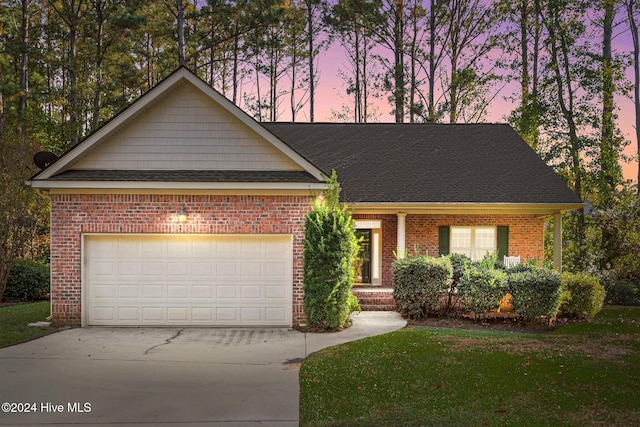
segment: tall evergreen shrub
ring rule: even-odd
[[[351,289],[354,279],[354,260],[358,251],[358,242],[355,232],[355,223],[348,208],[339,202],[339,187],[335,170],[332,176],[327,194],[326,202],[316,200],[311,211],[306,215],[304,253],[303,305],[309,327],[328,329],[335,329],[343,327],[348,323],[350,314],[354,307]]]

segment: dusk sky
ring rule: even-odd
[[[351,98],[346,95],[344,83],[338,76],[338,69],[348,70],[348,60],[343,48],[338,42],[334,42],[330,49],[322,53],[319,62],[320,75],[316,95],[316,121],[335,121],[332,117],[332,110],[339,110],[343,104],[352,102]],[[636,158],[637,148],[635,134],[634,104],[630,97],[618,95],[616,99],[618,111],[618,126],[624,137],[630,143],[625,150],[625,155]],[[514,104],[505,98],[517,93],[519,88],[517,83],[503,87],[491,103],[485,122],[502,123],[507,121],[507,117],[514,108]],[[614,41],[614,53],[631,53],[633,48],[631,40],[626,27],[625,21],[618,28]],[[385,100],[379,100],[377,104],[379,108],[378,122],[394,122],[394,116],[390,113],[392,106]],[[637,161],[623,164],[624,178],[636,181],[638,170],[638,165]],[[292,120],[286,102],[281,109],[281,115],[279,120]],[[308,121],[308,106],[298,114],[297,121]],[[630,66],[626,72],[628,80],[633,82],[633,70]]]

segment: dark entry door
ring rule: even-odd
[[[360,240],[360,251],[358,261],[356,267],[356,282],[363,283],[371,283],[371,253],[372,247],[371,243],[372,237],[372,229],[360,229],[355,231],[357,236]]]

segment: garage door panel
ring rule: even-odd
[[[233,236],[188,235],[86,235],[84,251],[85,265],[84,281],[86,322],[91,325],[198,325],[207,326],[279,325],[287,326],[291,325],[292,273],[292,245],[290,236],[237,235]]]
[[[169,285],[167,288],[167,298],[172,299],[186,299],[190,298],[190,286],[186,285]]]
[[[118,298],[123,299],[138,299],[140,295],[139,288],[137,285],[117,285],[117,290],[118,290],[117,294]],[[106,287],[105,285],[101,287]]]
[[[191,287],[192,293],[192,299],[197,300],[201,299],[206,301],[214,296],[214,290],[212,286],[204,285],[195,285]]]
[[[277,308],[276,306],[271,308],[265,308],[265,317],[269,323],[270,322],[277,323],[285,320],[287,316],[287,308],[283,307]]]
[[[241,287],[241,300],[250,300],[252,299],[257,300],[261,300],[263,297],[262,286],[250,286],[246,285]]]
[[[226,299],[236,299],[237,297],[239,285],[228,285],[226,286],[222,285],[216,287],[216,295],[217,299],[221,300]]]
[[[156,300],[164,298],[164,286],[157,284],[152,285],[146,284],[142,284],[142,301],[149,300]]]
[[[263,274],[262,269],[263,263],[252,263],[244,262],[240,264],[241,276],[262,276]]]

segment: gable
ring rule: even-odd
[[[189,82],[183,80],[178,86],[112,135],[103,141],[94,149],[77,160],[71,167],[75,170],[202,170],[301,171],[301,167]]]
[[[326,189],[326,176],[322,171],[187,69],[181,67],[109,121],[63,155],[54,163],[28,180],[27,184],[37,188],[50,189],[56,188],[145,189],[278,189]]]

